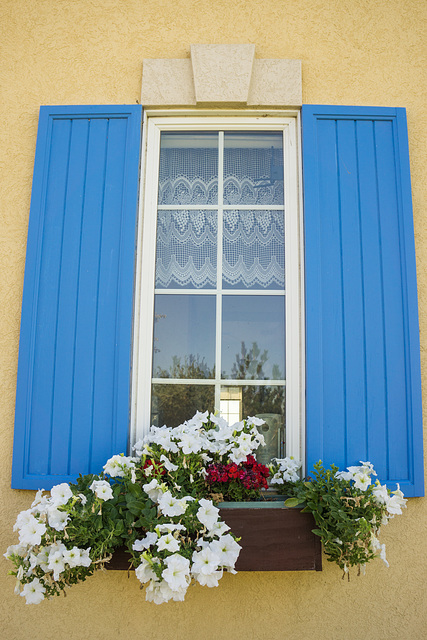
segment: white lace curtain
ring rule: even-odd
[[[217,268],[218,213],[215,207],[218,201],[217,149],[172,149],[162,149],[160,165],[159,190],[159,205],[170,205],[170,209],[158,210],[156,264],[156,288],[180,287],[211,288],[216,286]],[[253,288],[284,288],[284,210],[261,209],[263,205],[283,205],[283,180],[272,179],[272,167],[280,166],[281,152],[275,149],[249,149],[231,148],[224,151],[224,205],[252,205],[257,208],[249,210],[223,209],[223,221],[222,274],[224,287]],[[191,205],[210,205],[213,209],[173,209],[174,205]]]

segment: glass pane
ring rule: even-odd
[[[224,204],[284,204],[283,190],[283,134],[279,132],[225,132],[224,137]]]
[[[222,377],[234,379],[269,379],[276,380],[285,378],[285,301],[284,296],[245,296],[223,296],[222,331]]]
[[[190,204],[217,204],[218,200],[218,134],[214,132],[163,132],[161,136],[160,151],[158,203],[162,205],[177,204],[183,205]]]
[[[157,222],[156,259],[156,275],[155,284],[156,288],[212,288],[216,286],[217,250],[217,241],[218,219],[216,210],[159,210]]]
[[[238,386],[225,386],[220,388],[220,413],[231,425],[242,420],[242,388]]]
[[[180,385],[170,384],[153,384],[152,390],[151,424],[159,427],[166,425],[169,427],[174,427],[191,418],[198,411],[214,411],[214,401],[215,393],[213,385],[194,385],[184,384]]]
[[[265,438],[265,446],[258,449],[256,453],[257,460],[267,465],[273,457],[282,457],[286,456],[285,439],[285,386],[222,386],[220,397],[220,414],[231,423],[253,416],[263,419],[265,423],[257,428]]]
[[[285,283],[284,261],[285,257],[284,239],[284,211],[268,210],[224,210],[223,219],[223,288],[246,288],[284,289]]]
[[[256,457],[258,461],[264,464],[268,464],[273,457],[283,457],[286,455],[285,438],[285,387],[275,386],[247,386],[242,388],[243,402],[242,412],[244,417],[251,416],[255,416],[264,420],[265,424],[257,427],[265,439],[265,447],[261,447],[257,450]]]
[[[193,379],[214,377],[215,353],[215,311],[216,307],[215,296],[195,295],[166,295],[155,295],[153,360],[153,377],[172,378],[186,378]]]

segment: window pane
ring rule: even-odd
[[[155,284],[156,288],[212,288],[216,286],[217,250],[217,239],[218,215],[216,210],[159,210],[157,222],[156,259],[156,277]]]
[[[279,132],[225,132],[224,137],[224,204],[284,204],[283,190],[283,135]]]
[[[214,411],[214,401],[215,393],[213,385],[194,385],[184,384],[180,385],[170,384],[153,384],[152,390],[151,424],[160,427],[166,424],[169,427],[174,427],[189,419],[198,411]]]
[[[285,303],[284,296],[245,296],[228,295],[223,297],[222,330],[222,355],[221,366],[223,378],[242,379],[284,379],[285,375]]]
[[[284,211],[268,210],[225,210],[223,216],[223,288],[246,288],[284,289],[285,284],[284,260],[285,256],[284,241]]]
[[[258,449],[256,453],[257,460],[265,464],[269,463],[273,457],[282,457],[286,455],[285,440],[285,386],[222,386],[220,397],[221,406],[220,413],[230,424],[254,415],[266,422],[257,428],[264,437],[265,441],[265,446]]]
[[[214,132],[185,132],[181,133],[173,132],[164,132],[161,134],[160,153],[158,203],[161,205],[176,204],[184,205],[189,204],[216,204],[218,200],[218,134]]]
[[[214,378],[215,350],[215,313],[216,305],[214,296],[170,295],[155,295],[154,325],[153,364],[153,377],[174,378]]]
[[[269,463],[273,457],[283,457],[286,455],[285,438],[285,387],[275,386],[247,386],[242,388],[243,410],[243,417],[251,416],[255,416],[264,420],[265,424],[257,427],[265,439],[265,447],[261,447],[257,450],[256,455],[258,461],[264,464]]]

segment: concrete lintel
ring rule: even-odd
[[[254,62],[251,84],[247,104],[251,106],[302,106],[302,84],[301,61],[294,59],[259,59]]]
[[[143,64],[142,86],[141,97],[141,104],[146,105],[166,106],[167,105],[196,105],[192,67],[190,59],[144,59]]]
[[[292,107],[299,107],[302,103],[302,77],[300,60],[276,59],[254,59],[255,45],[248,44],[238,45],[191,45],[191,59],[145,59],[143,65],[141,103],[146,106],[198,106],[210,105],[221,106]]]

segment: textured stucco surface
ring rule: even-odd
[[[0,169],[0,439],[1,551],[14,541],[11,530],[17,511],[28,506],[29,493],[9,490],[20,311],[29,205],[39,104],[135,103],[140,97],[142,58],[189,58],[190,43],[255,43],[257,58],[289,58],[302,60],[304,103],[406,106],[408,113],[419,290],[422,369],[425,389],[427,378],[427,181],[424,173],[427,161],[426,31],[427,3],[420,0],[234,0],[41,0],[2,0],[0,7]],[[0,566],[2,637],[11,640],[66,640],[128,638],[208,640],[215,638],[353,640],[367,636],[381,640],[425,638],[427,621],[427,499],[413,499],[404,515],[382,531],[391,567],[387,569],[380,561],[369,566],[366,577],[341,582],[339,570],[327,563],[322,573],[246,573],[225,577],[217,589],[193,588],[186,602],[160,606],[146,604],[134,577],[122,572],[107,572],[71,589],[67,598],[28,607],[13,594],[14,579],[5,576],[9,564],[2,557]]]

